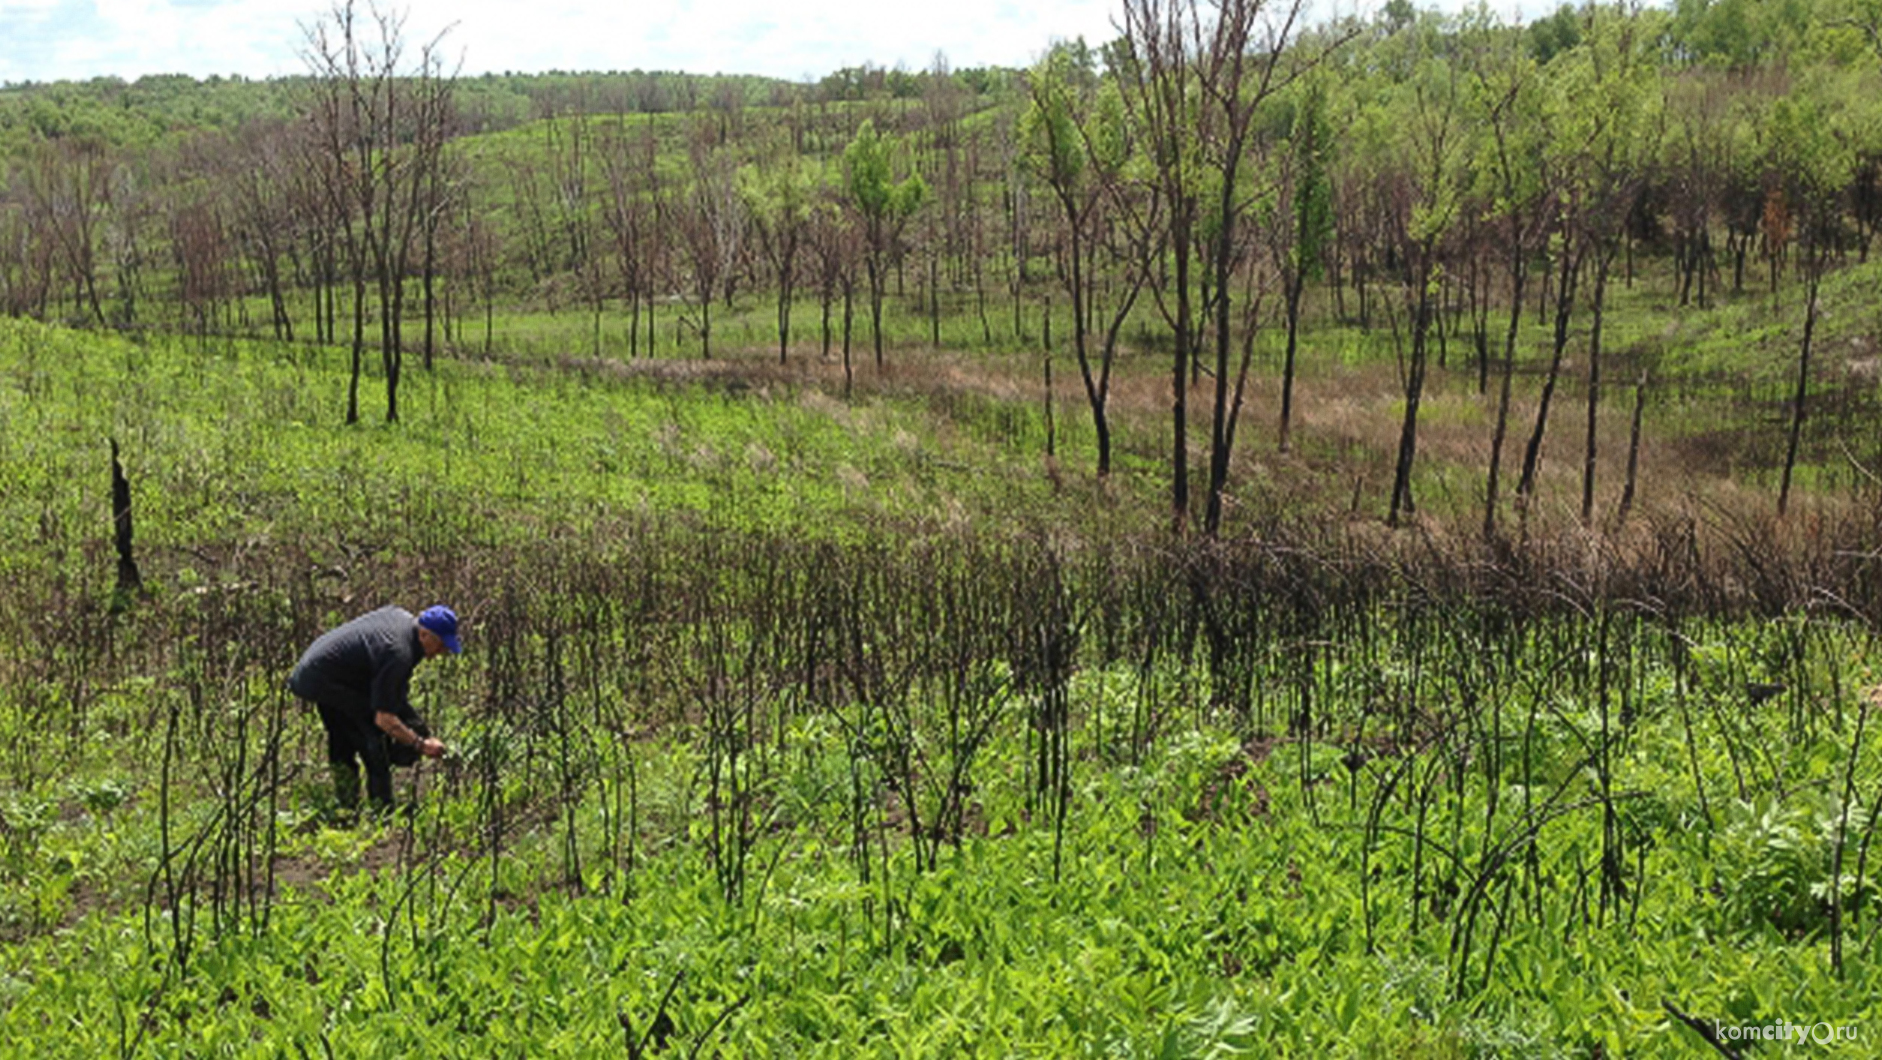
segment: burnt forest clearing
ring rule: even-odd
[[[1527,24],[1392,5],[1367,18],[1313,22],[1282,3],[1124,0],[1115,41],[1054,43],[1027,69],[845,69],[813,82],[663,73],[456,75],[421,28],[344,4],[309,28],[305,75],[268,80],[152,78],[0,86],[0,1054],[26,1056],[1751,1056],[1802,1048],[1869,1055],[1882,987],[1875,806],[1882,797],[1882,299],[1882,12],[1869,0],[1569,7]],[[456,606],[465,653],[418,669],[413,698],[452,754],[398,774],[398,811],[352,821],[334,805],[317,719],[282,683],[313,637],[363,610]]]

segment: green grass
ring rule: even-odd
[[[107,436],[117,436],[139,501],[139,540],[159,551],[225,546],[247,538],[380,536],[385,547],[409,539],[404,527],[442,508],[468,516],[478,543],[494,546],[548,524],[579,530],[603,514],[649,511],[723,525],[826,530],[861,512],[918,522],[942,519],[955,504],[973,513],[1052,505],[1050,487],[1038,472],[1031,412],[1013,424],[999,406],[967,400],[942,413],[921,398],[862,397],[850,405],[787,382],[746,385],[706,376],[694,381],[600,366],[574,371],[491,362],[442,360],[434,373],[408,365],[401,394],[403,423],[383,424],[383,382],[369,375],[361,384],[362,423],[344,427],[345,352],[304,348],[284,357],[264,344],[162,340],[142,343],[0,322],[8,369],[0,378],[0,418],[8,427],[0,458],[8,486],[0,530],[16,541],[30,539],[43,518],[95,526],[103,493],[82,484],[105,481]]]
[[[1724,482],[1774,493],[1785,450],[1802,322],[1801,290],[1793,270],[1784,277],[1777,308],[1761,286],[1713,295],[1707,308],[1678,306],[1670,278],[1645,266],[1634,284],[1612,282],[1604,330],[1602,506],[1617,498],[1635,385],[1647,373],[1644,500],[1687,495],[1697,483]],[[1377,303],[1372,328],[1333,318],[1329,298],[1310,297],[1298,361],[1299,414],[1309,416],[1329,396],[1361,399],[1332,437],[1315,437],[1310,426],[1294,436],[1302,452],[1331,451],[1346,473],[1336,478],[1374,480],[1360,492],[1363,511],[1384,510],[1395,436],[1374,428],[1402,416],[1402,405],[1376,400],[1397,384],[1404,335],[1396,342]],[[1846,496],[1867,482],[1857,465],[1869,463],[1867,423],[1882,392],[1862,367],[1882,332],[1866,296],[1881,265],[1841,268],[1826,279],[1813,359],[1811,396],[1795,480],[1828,497]],[[915,267],[904,296],[884,301],[888,367],[952,365],[1011,403],[1024,390],[1037,408],[1043,380],[1043,307],[1053,285],[1042,282],[1026,291],[1016,325],[1009,291],[989,290],[984,326],[972,292],[948,291],[942,300],[940,346],[933,346],[922,269]],[[575,304],[554,312],[505,296],[488,340],[496,358],[566,367],[593,358],[693,361],[702,354],[695,307],[676,294],[659,302],[649,348],[644,317],[631,343],[629,316],[617,301],[605,304],[597,347],[593,315]],[[1280,490],[1247,490],[1273,469],[1268,458],[1283,340],[1278,326],[1269,326],[1254,344],[1253,393],[1242,417],[1239,503],[1253,511],[1275,502],[1346,508],[1351,490],[1315,491],[1325,467],[1285,468]],[[1487,450],[1497,391],[1494,363],[1488,393],[1477,394],[1477,368],[1469,335],[1449,334],[1448,367],[1432,367],[1421,417],[1426,435],[1466,440],[1476,450]],[[730,306],[714,303],[710,350],[715,364],[760,367],[776,360],[775,303],[766,291],[742,291]],[[1590,314],[1581,306],[1573,318],[1544,457],[1544,467],[1578,467]],[[1087,468],[1093,456],[1090,421],[1071,351],[1067,308],[1054,299],[1055,414],[1060,459],[1068,467]],[[1425,445],[1415,468],[1417,490],[1438,501],[1427,512],[1443,521],[1472,520],[1482,494],[1483,456],[1460,461],[1443,446]],[[1550,353],[1552,320],[1540,317],[1531,298],[1520,337],[1507,460],[1519,460]],[[1168,329],[1147,301],[1127,326],[1117,368],[1119,387],[1166,388]],[[799,289],[787,373],[817,376],[828,389],[840,381],[840,302],[835,311],[830,361],[823,360],[816,295]],[[1161,398],[1154,409],[1142,401],[1116,415],[1119,447],[1153,478],[1169,432]],[[852,372],[867,392],[898,386],[877,377],[864,292],[859,291],[852,334]],[[485,321],[477,306],[467,306],[447,356],[478,356],[485,349]],[[1024,438],[1005,433],[1013,449],[1045,450],[1043,411],[1034,411]],[[1191,436],[1206,438],[1208,377],[1192,393]],[[1579,483],[1544,479],[1543,493],[1561,492],[1564,512],[1578,505]],[[1500,309],[1489,320],[1494,356],[1499,356],[1503,324]]]
[[[1660,1008],[1662,998],[1730,1024],[1804,1018],[1865,1027],[1876,1016],[1872,942],[1861,943],[1844,980],[1828,972],[1813,885],[1826,877],[1845,750],[1830,732],[1785,746],[1768,779],[1793,794],[1737,801],[1723,731],[1708,730],[1694,784],[1671,674],[1648,672],[1641,722],[1615,755],[1623,827],[1638,839],[1640,896],[1602,914],[1579,904],[1602,827],[1595,808],[1550,818],[1516,899],[1546,910],[1507,926],[1486,980],[1453,960],[1463,907],[1435,888],[1452,874],[1439,851],[1465,855],[1465,886],[1488,848],[1522,832],[1525,802],[1566,784],[1570,803],[1592,789],[1576,764],[1597,721],[1577,694],[1507,703],[1533,759],[1486,778],[1476,765],[1433,805],[1421,886],[1414,875],[1419,808],[1389,794],[1396,774],[1443,779],[1443,756],[1379,757],[1353,773],[1333,745],[1280,743],[1252,758],[1232,732],[1206,720],[1160,741],[1137,763],[1107,760],[1102,703],[1127,700],[1134,677],[1119,670],[1080,678],[1081,751],[1064,851],[1031,806],[1020,701],[977,771],[984,828],[923,871],[898,840],[864,879],[847,852],[840,790],[854,763],[838,726],[813,721],[790,732],[790,757],[766,768],[759,789],[776,809],[752,859],[770,867],[762,885],[730,905],[716,889],[705,843],[696,743],[636,746],[644,848],[631,867],[603,863],[596,800],[578,818],[589,860],[583,895],[559,886],[563,853],[553,827],[522,834],[493,864],[474,853],[475,793],[432,787],[410,828],[338,834],[306,824],[284,853],[330,869],[316,887],[289,887],[264,933],[204,941],[186,973],[168,969],[168,927],[108,908],[9,947],[0,1019],[12,1042],[49,1041],[86,1053],[120,1048],[128,1018],[148,1049],[238,1056],[259,1040],[327,1045],[345,1055],[585,1055],[623,1043],[622,1019],[646,1035],[667,988],[684,976],[666,1012],[677,1041],[749,1055],[1107,1055],[1113,1052],[1367,1056],[1692,1055],[1700,1044]],[[72,891],[147,870],[152,852],[124,840],[153,832],[148,777],[130,780],[126,806],[77,783],[40,810],[65,819],[42,830],[6,892],[16,902],[27,879],[56,912]],[[360,854],[378,844],[405,850],[399,867],[362,868]],[[1747,631],[1722,628],[1701,646],[1718,658]],[[1781,728],[1783,713],[1767,710],[1744,723]],[[1378,832],[1368,832],[1368,805],[1384,796]],[[1427,895],[1418,925],[1410,914],[1415,886]]]
[[[506,327],[543,329],[543,356],[408,362],[401,424],[379,423],[380,381],[364,380],[362,424],[341,426],[345,352],[246,342],[119,338],[0,320],[0,650],[0,1036],[19,1055],[249,1055],[262,1048],[355,1056],[592,1055],[644,1041],[664,1008],[669,1051],[790,1056],[1686,1056],[1703,1046],[1661,1003],[1728,1024],[1815,1020],[1866,1026],[1878,1013],[1873,870],[1843,860],[1843,966],[1829,957],[1835,850],[1865,841],[1882,761],[1862,699],[1875,682],[1873,629],[1823,613],[1762,619],[1667,613],[1551,581],[1564,606],[1514,614],[1404,557],[1404,572],[1331,551],[1263,581],[1291,546],[1211,582],[1209,556],[1140,532],[1161,513],[1155,431],[1127,435],[1111,487],[1041,472],[1041,413],[1026,395],[875,377],[849,402],[800,377],[760,373],[760,352],[707,366],[551,357],[558,320],[516,316]],[[334,829],[316,725],[278,684],[304,636],[367,605],[424,596],[469,603],[468,653],[419,672],[416,698],[461,757],[423,772],[410,819]],[[112,599],[105,437],[124,446],[150,596]],[[1068,636],[1065,817],[1040,790],[1047,634]],[[1434,430],[1483,428],[1460,372],[1432,405]],[[1471,469],[1435,463],[1421,486],[1430,503],[1468,508]],[[1089,444],[1068,365],[1061,452]],[[915,830],[947,821],[947,777],[967,780],[957,834]],[[1340,467],[1352,454],[1307,437],[1302,458]],[[240,893],[277,872],[265,917]],[[1753,707],[1742,688],[1770,680],[1791,691]]]

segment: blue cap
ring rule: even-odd
[[[419,625],[439,637],[449,652],[456,654],[462,652],[458,634],[458,618],[451,608],[441,605],[434,605],[424,610],[417,619]]]

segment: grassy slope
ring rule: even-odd
[[[950,416],[909,398],[866,397],[848,406],[785,378],[754,380],[681,363],[552,367],[443,360],[435,374],[408,369],[402,399],[405,423],[384,426],[382,384],[370,375],[362,385],[363,424],[342,426],[344,352],[296,350],[285,357],[259,344],[138,343],[4,323],[9,369],[0,407],[8,425],[5,457],[12,483],[1,524],[9,535],[29,535],[42,515],[77,525],[101,498],[71,487],[100,473],[106,435],[120,438],[131,477],[140,490],[139,540],[161,553],[227,545],[253,535],[343,536],[362,525],[384,532],[431,504],[460,512],[492,511],[487,544],[498,544],[515,513],[578,526],[596,512],[656,511],[719,523],[815,528],[867,513],[916,523],[1023,508],[1050,519],[1054,500],[1033,456],[1004,446],[999,410],[969,398]]]
[[[1603,396],[1598,431],[1597,510],[1611,518],[1621,492],[1636,383],[1646,372],[1648,387],[1640,500],[1671,507],[1697,500],[1737,507],[1775,486],[1785,444],[1803,321],[1802,288],[1789,272],[1774,298],[1761,262],[1748,261],[1744,291],[1714,293],[1707,306],[1679,305],[1664,262],[1643,252],[1631,282],[1617,265],[1606,320]],[[1261,338],[1241,434],[1245,482],[1287,507],[1384,509],[1402,409],[1398,348],[1379,302],[1390,293],[1376,290],[1372,329],[1334,320],[1330,296],[1317,290],[1309,300],[1297,398],[1300,457],[1279,460],[1272,447],[1279,402],[1280,341],[1272,324]],[[1882,315],[1873,298],[1882,265],[1850,261],[1826,277],[1815,345],[1811,403],[1798,478],[1830,496],[1845,496],[1870,482],[1861,469],[1876,458],[1866,425],[1879,411],[1875,352],[1882,347]],[[907,386],[962,384],[1008,399],[1023,394],[1042,407],[1041,302],[1065,300],[1047,279],[1030,284],[1017,330],[1008,293],[990,290],[985,334],[970,292],[944,291],[939,351],[931,347],[924,280],[917,266],[906,275],[906,296],[887,300],[885,328]],[[1468,335],[1448,336],[1450,367],[1428,381],[1420,445],[1420,504],[1440,522],[1475,523],[1482,500],[1496,387],[1479,396]],[[1146,298],[1127,327],[1115,402],[1126,430],[1121,447],[1144,468],[1167,460],[1167,366],[1158,350],[1167,330]],[[1552,519],[1573,519],[1579,509],[1589,313],[1578,308],[1541,460],[1541,508]],[[610,304],[596,350],[592,316],[572,305],[557,313],[512,304],[497,320],[495,346],[527,358],[553,360],[570,351],[626,358],[626,314]],[[1532,282],[1505,461],[1507,498],[1530,431],[1550,345],[1550,321],[1538,313]],[[714,357],[751,364],[775,352],[775,309],[768,292],[744,292],[733,305],[713,308]],[[1087,464],[1091,439],[1062,303],[1055,322],[1058,427],[1068,433],[1060,455],[1069,468]],[[470,157],[546,166],[546,126],[534,123],[507,133],[462,141]],[[675,292],[661,303],[655,355],[693,357],[699,348],[684,295]],[[629,127],[657,130],[663,178],[683,187],[686,117],[629,118]],[[818,348],[818,304],[802,291],[792,312],[796,359],[828,382],[831,367],[808,359]],[[987,137],[1002,112],[991,107],[965,117],[962,135]],[[1192,440],[1206,438],[1207,379],[1192,395]],[[855,360],[868,360],[868,324],[859,291]],[[753,107],[742,118],[756,128],[782,120],[776,109]],[[491,188],[499,225],[513,207],[507,187]],[[481,320],[467,312],[462,343],[481,346]],[[868,104],[837,104],[823,118],[842,127],[846,110],[867,113]],[[1492,356],[1499,352],[1504,323],[1500,307],[1490,317]],[[1244,511],[1266,513],[1270,500],[1244,493]],[[590,129],[606,128],[614,119],[593,118]],[[1045,448],[1042,421],[1033,445]]]
[[[1736,806],[1727,728],[1701,728],[1698,786],[1680,771],[1691,746],[1671,674],[1643,671],[1645,726],[1618,766],[1621,788],[1661,794],[1639,810],[1659,840],[1641,850],[1650,887],[1628,931],[1567,918],[1511,928],[1496,979],[1482,992],[1447,990],[1449,926],[1410,929],[1408,847],[1382,847],[1371,893],[1355,836],[1365,805],[1343,806],[1337,748],[1294,743],[1251,756],[1206,712],[1138,764],[1106,759],[1104,739],[1145,692],[1127,672],[1081,675],[1074,696],[1092,759],[1082,766],[1064,882],[1052,884],[1052,833],[1030,808],[1022,704],[1014,703],[982,766],[986,831],[925,876],[898,860],[887,896],[857,877],[829,791],[841,789],[852,756],[829,726],[794,733],[787,824],[760,852],[781,859],[765,893],[727,910],[699,845],[698,747],[675,736],[640,748],[647,849],[630,904],[560,894],[558,838],[547,820],[520,832],[500,869],[505,897],[484,929],[483,887],[456,891],[474,789],[435,790],[415,831],[350,835],[313,826],[319,783],[308,774],[289,793],[284,870],[293,886],[269,937],[205,948],[190,976],[95,976],[88,952],[140,969],[167,947],[164,925],[146,939],[135,911],[157,855],[151,746],[133,725],[169,680],[161,671],[135,675],[104,695],[95,724],[110,738],[70,745],[6,795],[5,897],[14,932],[0,980],[3,1037],[86,1051],[117,1047],[120,1013],[148,1013],[151,1044],[241,1053],[259,1036],[354,1054],[465,1055],[494,1048],[576,1056],[619,1040],[621,1014],[643,1033],[674,974],[689,973],[672,1011],[682,1042],[711,1036],[739,1053],[1055,1055],[1117,1047],[1197,1056],[1221,1044],[1291,1054],[1684,1055],[1694,1041],[1658,1008],[1661,997],[1717,1018],[1857,1020],[1875,1015],[1871,945],[1842,983],[1826,973],[1821,935],[1761,924],[1763,910],[1822,873],[1847,730],[1790,731],[1777,708],[1732,722],[1787,732],[1785,753],[1752,770],[1761,798]],[[397,554],[435,549],[438,527],[494,554],[545,534],[600,534],[629,516],[837,537],[883,524],[910,528],[1037,523],[1101,529],[1156,521],[1161,424],[1160,359],[1134,354],[1119,387],[1129,471],[1105,492],[1041,471],[1042,431],[1031,359],[904,350],[853,406],[826,397],[831,365],[772,373],[764,341],[718,365],[442,362],[436,373],[408,372],[405,425],[340,427],[341,354],[108,338],[0,322],[0,533],[13,610],[31,609],[55,583],[102,599],[107,583],[102,436],[117,435],[137,489],[146,572],[165,601],[240,575],[246,553],[377,570],[396,594],[425,592],[424,572],[398,572]],[[1765,425],[1727,475],[1770,466],[1770,400],[1784,392],[1792,326],[1748,298],[1714,314],[1677,312],[1642,289],[1611,316],[1610,349],[1651,346],[1682,396],[1654,408],[1657,481],[1680,481],[1690,440],[1747,417]],[[1237,493],[1339,508],[1356,476],[1366,499],[1382,495],[1394,402],[1389,343],[1340,331],[1321,336],[1302,383],[1303,452],[1285,459],[1251,426]],[[1424,450],[1427,505],[1468,510],[1486,412],[1462,373],[1440,377]],[[1837,277],[1823,334],[1826,377],[1847,371],[1873,333],[1869,268]],[[1544,766],[1567,779],[1592,722],[1585,697],[1521,689],[1510,703],[1541,710]],[[1552,832],[1546,869],[1572,894],[1600,820],[1583,813]],[[1743,630],[1694,630],[1723,690],[1742,674]],[[1578,408],[1565,401],[1548,457],[1559,505],[1570,495]],[[425,680],[434,695],[470,696],[485,660]],[[1067,464],[1087,441],[1071,401],[1061,411]],[[1480,788],[1454,805],[1461,821],[1487,813]],[[1388,655],[1375,679],[1400,680],[1415,661]],[[873,927],[889,899],[907,903],[895,929]],[[296,761],[318,758],[303,725],[293,731]],[[1363,899],[1372,903],[1378,950],[1365,947]],[[1864,679],[1859,649],[1842,660],[1850,687]],[[397,933],[371,919],[406,901]],[[409,840],[420,869],[390,871]],[[8,680],[16,712],[39,693]],[[1414,828],[1408,808],[1388,807],[1388,826]],[[1252,409],[1272,409],[1271,380],[1263,380]],[[1609,408],[1608,453],[1622,413]]]

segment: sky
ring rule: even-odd
[[[930,67],[939,51],[953,67],[1029,65],[1055,40],[1079,37],[1095,43],[1111,38],[1119,0],[714,0],[510,0],[392,0],[387,9],[407,13],[407,37],[416,45],[443,31],[447,56],[463,60],[462,72],[631,69],[753,74],[812,81],[838,68],[868,64],[914,70]],[[0,0],[0,83],[173,73],[262,77],[303,74],[303,29],[333,6],[322,0]],[[1341,10],[1374,7],[1374,0],[1344,0]],[[1492,0],[1492,10],[1513,11],[1520,0]]]

